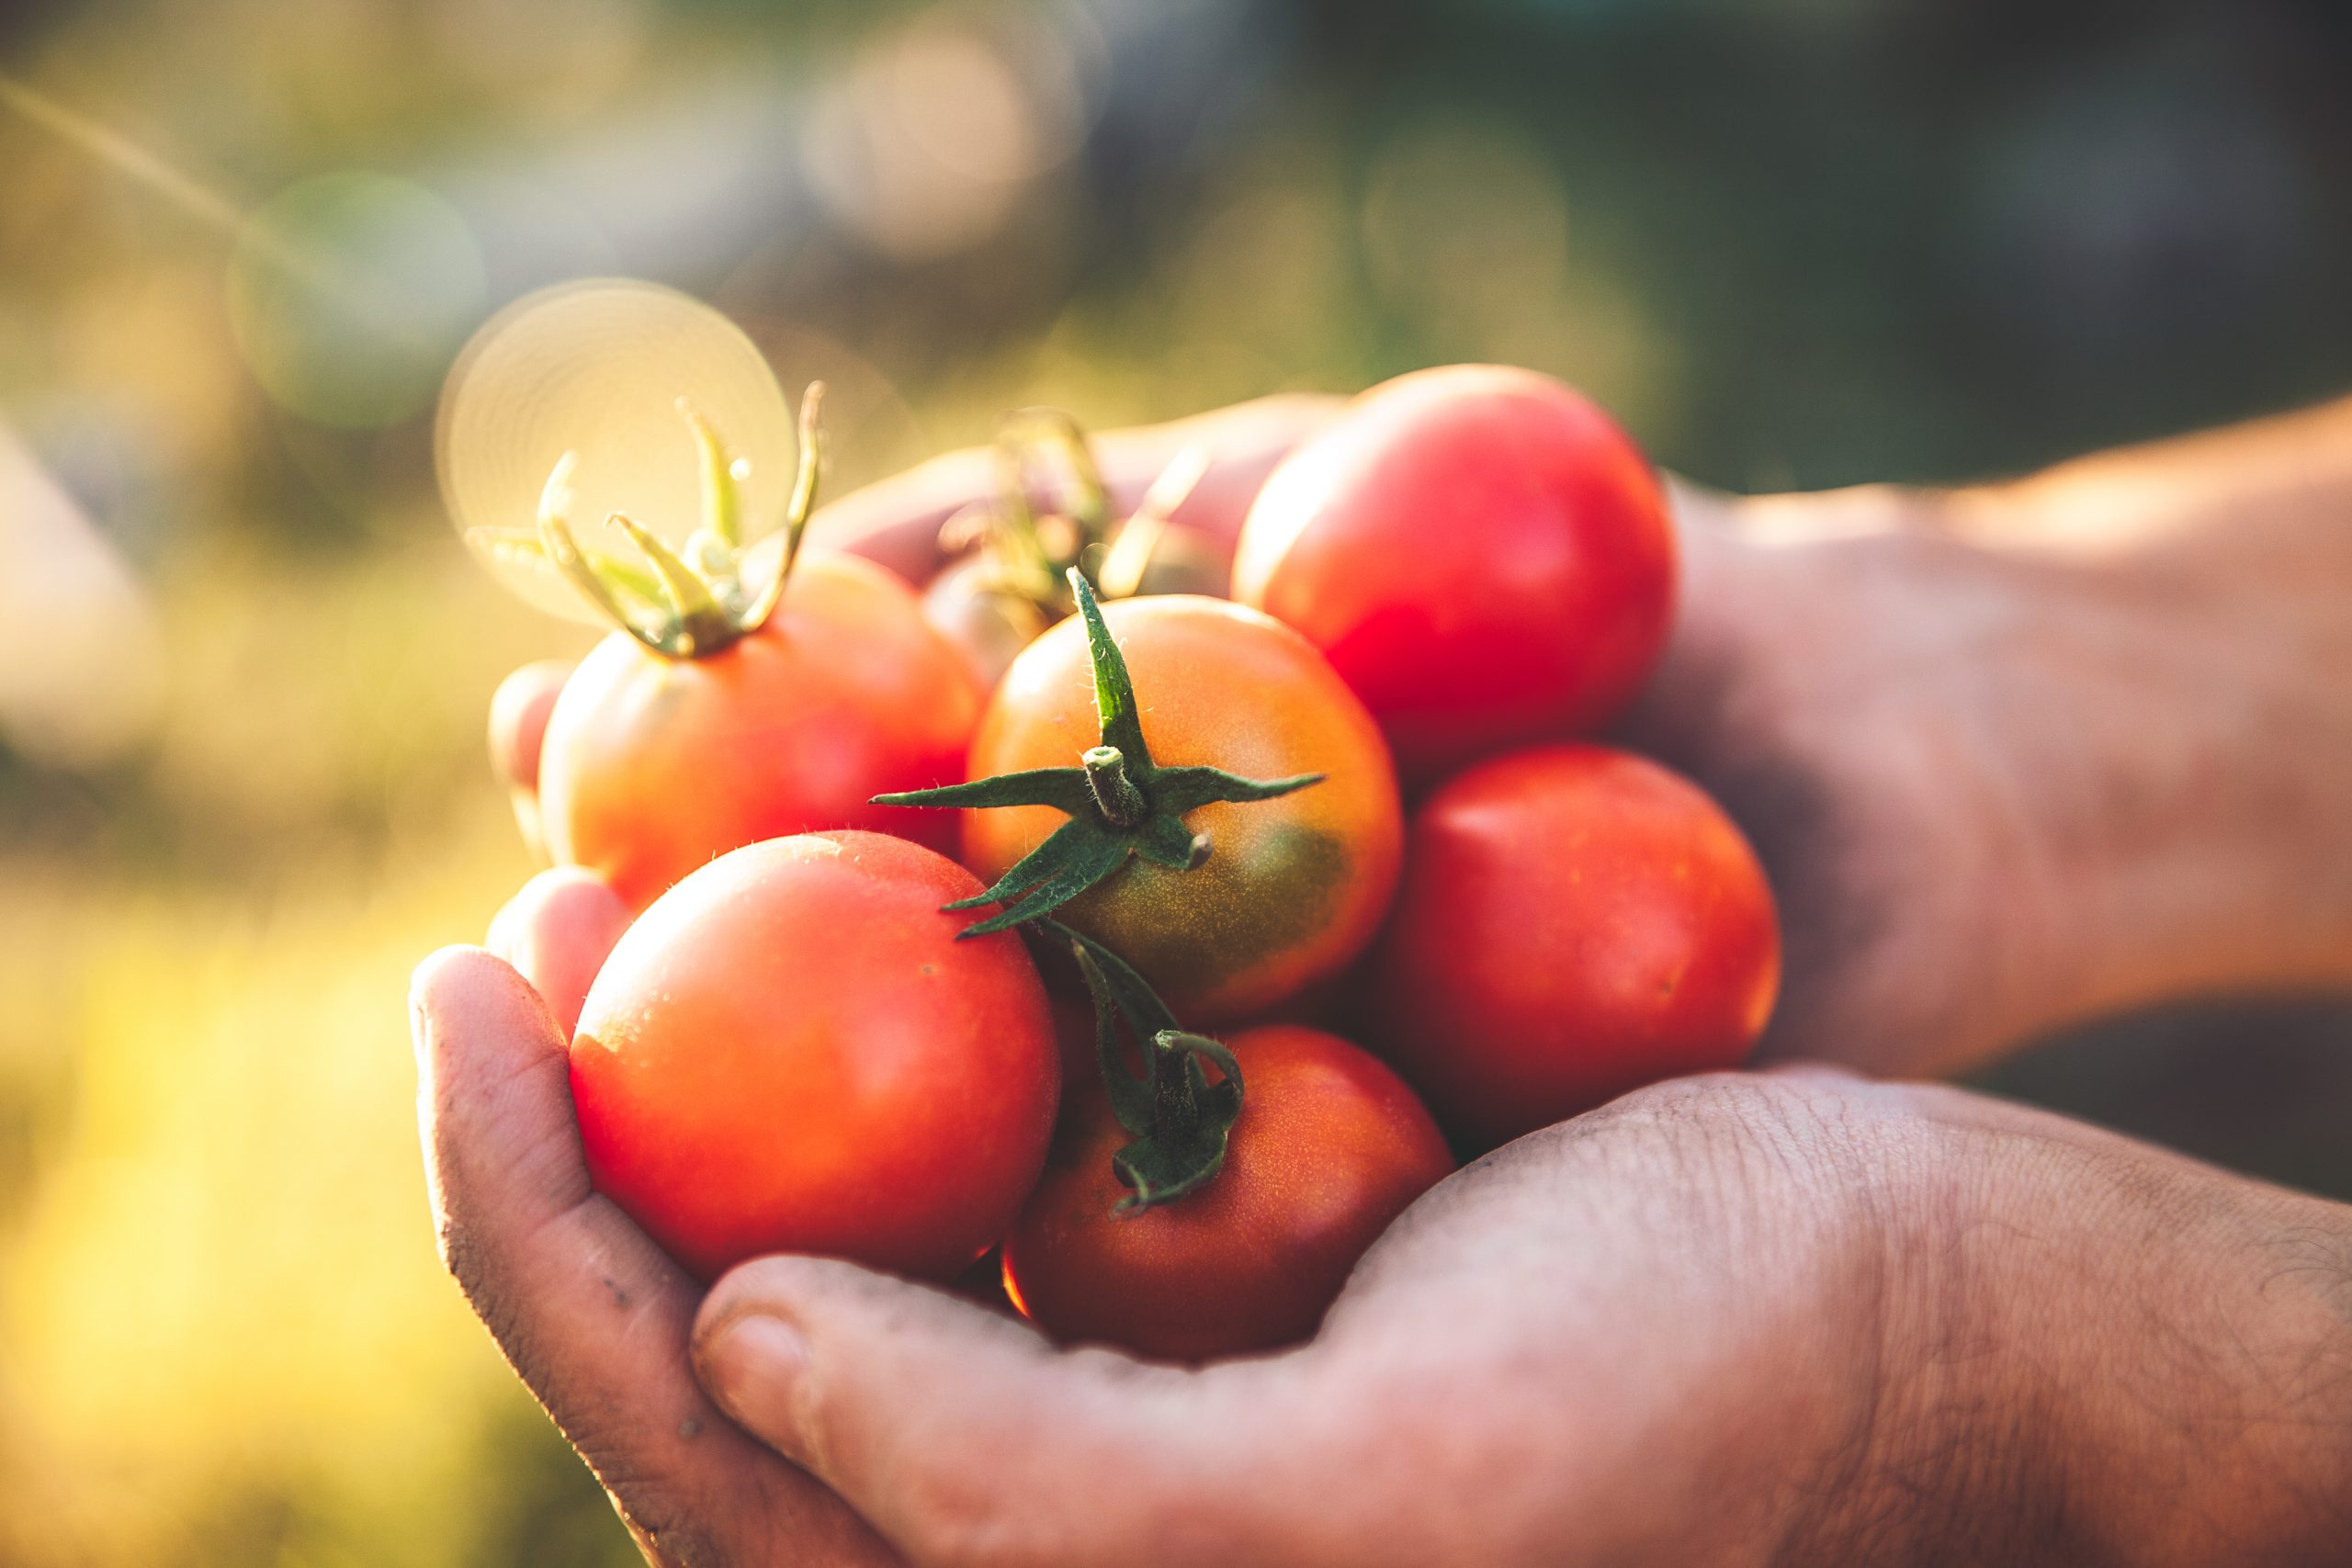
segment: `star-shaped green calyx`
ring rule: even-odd
[[[1110,950],[1058,922],[1044,919],[1035,929],[1070,946],[1094,1002],[1100,1069],[1114,1117],[1135,1139],[1112,1156],[1115,1172],[1132,1191],[1114,1207],[1117,1213],[1134,1213],[1182,1197],[1209,1183],[1223,1168],[1231,1130],[1240,1113],[1243,1098],[1242,1074],[1230,1052],[1216,1040],[1184,1032],[1144,978]],[[1120,1044],[1123,1025],[1136,1039],[1142,1071],[1131,1072]],[[1218,1080],[1210,1082],[1204,1063],[1217,1068]]]
[[[785,526],[781,557],[774,575],[755,588],[746,585],[740,483],[749,471],[742,460],[731,457],[716,430],[682,397],[676,404],[701,452],[703,519],[681,552],[635,521],[616,512],[605,521],[624,533],[644,560],[641,565],[582,547],[571,531],[572,479],[580,458],[569,451],[558,460],[544,488],[535,528],[475,528],[468,539],[494,558],[529,562],[557,570],[617,626],[656,654],[681,660],[711,655],[761,628],[779,605],[814,503],[823,448],[818,417],[823,384],[812,381],[804,395],[799,414],[797,467]]]
[[[1069,818],[984,892],[944,907],[954,911],[1001,903],[1001,910],[964,930],[963,937],[982,935],[1040,919],[1110,876],[1134,856],[1181,871],[1197,868],[1211,854],[1210,840],[1184,824],[1184,815],[1210,803],[1266,801],[1320,782],[1320,773],[1273,780],[1252,780],[1205,765],[1163,767],[1154,762],[1144,738],[1130,675],[1085,575],[1072,568],[1067,579],[1087,629],[1102,741],[1080,755],[1080,766],[1024,771],[949,786],[874,797],[876,804],[934,807],[1052,807]]]

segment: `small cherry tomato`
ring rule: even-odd
[[[815,829],[847,828],[893,832],[944,849],[953,842],[952,823],[933,815],[868,804],[873,795],[948,783],[958,777],[981,697],[957,654],[923,619],[914,592],[881,569],[850,557],[818,557],[799,562],[774,615],[750,634],[700,657],[665,657],[616,632],[593,650],[566,685],[548,725],[539,796],[548,848],[557,862],[594,868],[636,908],[719,853],[766,839]]]
[[[1366,964],[1371,1040],[1422,1093],[1443,1124],[1472,1146],[1486,1149],[1661,1078],[1738,1065],[1766,1027],[1779,984],[1780,945],[1774,902],[1761,868],[1740,830],[1698,786],[1650,761],[1595,745],[1566,744],[1525,750],[1476,765],[1439,788],[1414,812],[1396,910]]]
[[[1394,773],[1375,725],[1326,662],[1296,635],[1266,616],[1220,600],[1174,595],[1116,601],[1101,611],[1130,672],[1144,738],[1158,767],[1208,766],[1261,780],[1320,773],[1323,781],[1270,800],[1215,801],[1186,813],[1182,825],[1208,840],[1205,859],[1190,869],[1131,858],[1056,916],[1132,963],[1186,1021],[1239,1018],[1276,1003],[1343,967],[1373,937],[1396,881],[1402,814]],[[1073,765],[1102,739],[1085,624],[1075,616],[1052,627],[1013,661],[982,718],[967,765],[969,778]],[[1069,819],[1051,807],[1021,806],[965,812],[965,862],[992,884]]]
[[[964,922],[938,907],[979,888],[967,871],[933,852],[896,837],[843,830],[770,840],[728,853],[679,883],[641,915],[613,950],[591,988],[571,1051],[571,1079],[587,1164],[595,1185],[694,1273],[707,1280],[745,1258],[774,1251],[816,1253],[942,1281],[955,1279],[1004,1233],[1036,1180],[1051,1134],[1061,1071],[1045,991],[1019,936],[1009,933],[957,942]]]
[[[1430,782],[1465,761],[1513,745],[1588,731],[1609,720],[1641,686],[1663,646],[1672,620],[1676,550],[1661,489],[1645,458],[1621,429],[1579,393],[1532,371],[1461,365],[1408,375],[1373,389],[1283,461],[1254,502],[1237,545],[1232,596],[1295,627],[1326,656],[1379,720],[1408,783]]]
[[[516,969],[535,987],[567,1039],[575,1031],[583,1001],[606,956],[632,921],[632,911],[601,878],[581,868],[567,866],[546,870],[532,877],[493,918],[484,944]]]
[[[474,529],[469,535],[492,560],[524,563],[570,587],[618,627],[562,683],[537,748],[524,746],[526,695],[539,689],[515,678],[514,743],[492,742],[518,781],[527,750],[535,757],[537,826],[553,860],[595,871],[632,907],[641,908],[679,879],[725,852],[770,838],[827,828],[872,829],[944,843],[947,836],[922,814],[872,806],[872,795],[954,780],[978,710],[979,694],[955,649],[926,623],[914,592],[885,570],[849,556],[809,559],[796,571],[821,469],[820,385],[811,384],[801,404],[797,471],[782,531],[746,547],[741,480],[744,473],[712,426],[683,400],[678,410],[702,455],[703,523],[681,546],[619,513],[605,518],[642,558],[636,564],[583,545],[571,526],[581,455],[566,452],[548,474],[534,532]]]
[[[1398,1213],[1455,1168],[1431,1117],[1402,1080],[1374,1057],[1334,1035],[1297,1025],[1272,1025],[1240,1031],[1227,1042],[1246,1087],[1220,1173],[1191,1195],[1131,1214],[1114,1212],[1127,1194],[1111,1158],[1129,1139],[1099,1086],[1072,1099],[1041,1181],[1003,1247],[1007,1291],[1023,1312],[1058,1339],[1108,1342],[1159,1358],[1203,1359],[1270,1348],[1310,1337],[1358,1259]]]

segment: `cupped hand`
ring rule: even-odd
[[[1885,1562],[2319,1562],[2352,1528],[2352,1219],[2339,1207],[2267,1189],[2048,1115],[1936,1087],[1873,1085],[1816,1068],[1663,1084],[1506,1147],[1439,1186],[1374,1246],[1315,1341],[1289,1353],[1186,1370],[1049,1346],[1027,1327],[944,1292],[820,1259],[764,1258],[726,1277],[707,1297],[589,1185],[569,1108],[563,1041],[526,981],[484,952],[453,948],[421,968],[413,998],[428,1172],[445,1258],[509,1358],[604,1481],[649,1557],[659,1563],[1182,1564]]]
[[[2245,440],[2223,436],[2145,457],[2125,453],[2014,486],[1948,493],[1886,487],[1746,500],[1671,485],[1682,562],[1678,626],[1660,669],[1618,735],[1691,774],[1723,800],[1758,844],[1783,907],[1786,987],[1764,1055],[1826,1056],[1895,1075],[1960,1071],[2072,1019],[2190,990],[2352,980],[2352,827],[2339,803],[2352,794],[2352,718],[2325,673],[2352,657],[2346,530],[2276,538],[2236,519],[2204,447]],[[1212,539],[1230,542],[1273,463],[1337,412],[1336,399],[1277,397],[1098,440],[1106,481],[1127,505],[1176,453],[1197,444],[1212,462],[1175,518]],[[939,565],[939,527],[996,482],[988,453],[951,453],[820,511],[811,536],[819,547],[857,550],[920,581]],[[533,666],[501,711],[531,714],[553,676]],[[527,784],[514,739],[493,742],[518,791]],[[2087,514],[2097,548],[2068,547],[2068,522]],[[2277,468],[2277,435],[2252,446]]]
[[[1503,1150],[1434,1192],[1376,1249],[1320,1339],[1295,1354],[1191,1372],[1048,1348],[1020,1326],[843,1265],[777,1258],[738,1271],[702,1312],[705,1372],[745,1424],[844,1493],[890,1541],[936,1562],[1679,1562],[2143,1559],[2127,1516],[2230,1561],[2265,1561],[2246,1526],[2346,1529],[2340,1481],[2306,1447],[2344,1450],[2347,1249],[2342,1215],[2049,1118],[1947,1092],[1778,1075],[1669,1084]],[[2342,840],[2352,727],[2322,676],[2346,642],[2342,543],[2215,557],[2176,529],[2161,549],[2064,555],[2013,536],[2009,498],[1877,490],[1739,502],[1678,488],[1684,606],[1668,658],[1623,732],[1714,789],[1758,841],[1786,907],[1789,989],[1769,1051],[1820,1054],[1903,1073],[1958,1067],[2072,1015],[2196,986],[2339,978],[2352,930],[2352,859],[2313,851]],[[428,1157],[452,1269],[660,1561],[872,1561],[887,1548],[822,1486],[720,1424],[679,1365],[693,1287],[587,1187],[563,1094],[560,1043],[515,976],[481,954],[442,954],[419,977]],[[1288,399],[1104,441],[1112,488],[1129,497],[1187,440],[1211,433],[1218,459],[1182,520],[1229,536],[1268,467],[1332,405]],[[844,500],[821,534],[916,575],[934,565],[937,524],[988,489],[986,464],[960,456]]]
[[[747,1264],[718,1282],[696,1319],[703,1382],[737,1421],[836,1490],[914,1563],[951,1568],[1438,1564],[2319,1562],[2352,1534],[2352,1216],[2052,1116],[1936,1087],[1883,1086],[1811,1067],[1664,1084],[1505,1147],[1434,1189],[1373,1248],[1314,1342],[1288,1353],[1183,1370],[1096,1348],[1055,1349],[1029,1329],[942,1293],[830,1261],[777,1258]]]
[[[2325,672],[2352,658],[2352,559],[2335,563],[2332,599],[2298,584],[2321,564],[2248,528],[2145,542],[2117,523],[2098,550],[2072,547],[2063,516],[2040,505],[2047,482],[1950,493],[1886,487],[1742,500],[1678,485],[1683,609],[1667,658],[1623,729],[1631,743],[1693,774],[1722,800],[1756,841],[1783,909],[1786,987],[1762,1054],[1830,1057],[1889,1074],[1942,1074],[1966,1069],[2083,1016],[2208,990],[2343,983],[2352,945],[2352,877],[2326,869],[2352,841],[2343,793],[2352,783],[2352,715]],[[2125,469],[2172,465],[2164,448]]]
[[[667,1568],[742,1564],[883,1564],[899,1559],[818,1481],[733,1426],[697,1388],[684,1353],[701,1289],[617,1209],[592,1190],[571,1109],[565,1040],[532,986],[503,962],[479,949],[448,948],[418,968],[410,1004],[420,1073],[419,1112],[432,1204],[443,1258],[508,1359],[603,1483],[648,1559]]]

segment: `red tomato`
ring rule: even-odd
[[[943,814],[869,805],[871,795],[957,781],[981,696],[957,654],[924,620],[913,592],[881,569],[848,557],[819,557],[798,563],[777,611],[760,629],[704,658],[667,659],[616,632],[599,644],[565,684],[548,723],[540,769],[542,819],[553,858],[596,870],[634,907],[642,908],[679,878],[723,852],[758,840],[815,829],[851,828],[892,832],[943,849],[954,843],[953,823]]]
[[[1781,975],[1777,916],[1764,873],[1741,832],[1698,786],[1645,759],[1592,745],[1566,744],[1526,750],[1477,765],[1439,788],[1414,813],[1396,909],[1366,966],[1374,1041],[1424,1095],[1447,1128],[1483,1149],[1577,1113],[1653,1080],[1738,1065],[1764,1030]]]
[[[1429,782],[1467,761],[1518,743],[1589,730],[1611,718],[1639,688],[1663,646],[1672,617],[1676,550],[1661,490],[1645,458],[1619,427],[1577,391],[1532,371],[1466,365],[1415,373],[1374,388],[1285,459],[1269,479],[1241,529],[1232,595],[1296,628],[1325,655],[1381,723],[1408,782]]]
[[[1133,677],[1145,740],[1159,766],[1209,765],[1257,779],[1323,773],[1324,781],[1272,800],[1204,805],[1183,819],[1213,845],[1204,864],[1182,871],[1133,859],[1056,915],[1135,965],[1185,1021],[1248,1017],[1339,971],[1373,938],[1395,882],[1402,829],[1396,782],[1376,727],[1320,657],[1279,623],[1220,600],[1170,595],[1114,602],[1102,611]],[[1084,625],[1075,616],[1050,628],[1014,660],[989,707],[971,751],[969,777],[1072,765],[1101,738]],[[1068,819],[1049,806],[978,809],[966,813],[966,863],[992,883]]]
[[[1113,1213],[1128,1191],[1112,1168],[1112,1155],[1129,1141],[1099,1087],[1076,1099],[1057,1136],[1044,1178],[1004,1245],[1006,1288],[1023,1312],[1058,1339],[1108,1342],[1159,1358],[1202,1359],[1274,1348],[1310,1337],[1358,1259],[1399,1213],[1455,1168],[1443,1137],[1410,1089],[1377,1059],[1334,1035],[1299,1025],[1272,1025],[1241,1031],[1227,1042],[1240,1067],[1245,1091],[1222,1171],[1202,1190],[1133,1215]]]
[[[484,945],[513,966],[536,988],[566,1038],[575,1031],[583,1001],[606,956],[631,922],[633,913],[602,879],[581,868],[566,866],[543,871],[529,880],[492,919]]]
[[[950,860],[897,837],[844,830],[782,839],[732,852],[684,879],[640,916],[614,950],[591,989],[571,1052],[571,1080],[589,1169],[596,1186],[693,1272],[707,1280],[742,1258],[775,1251],[817,1253],[939,1280],[952,1280],[1001,1235],[1035,1183],[1051,1134],[1060,1069],[1044,989],[1018,935],[956,941],[967,920],[938,908],[980,886]]]

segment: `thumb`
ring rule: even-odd
[[[1287,1420],[1304,1410],[1302,1357],[1280,1358],[1193,1370],[1147,1364],[1104,1349],[1057,1350],[1030,1327],[941,1292],[835,1261],[779,1256],[746,1264],[721,1280],[704,1303],[694,1335],[696,1371],[714,1400],[748,1431],[819,1477],[915,1563],[1019,1564],[1031,1568],[1125,1560],[1181,1531],[1183,1557],[1198,1556],[1204,1529],[1238,1544],[1265,1526],[1241,1495],[1274,1485],[1266,1456],[1282,1453]]]

